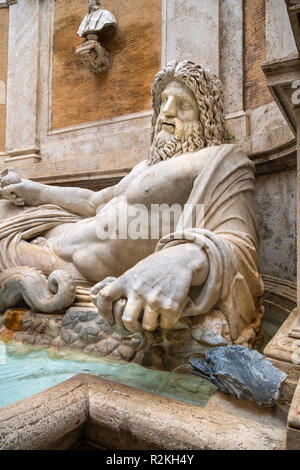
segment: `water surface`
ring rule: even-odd
[[[2,353],[0,357],[0,407],[11,404],[45,390],[66,380],[79,373],[88,373],[116,382],[159,394],[182,401],[203,407],[207,404],[209,398],[217,388],[207,381],[191,374],[186,374],[175,372],[171,374],[167,372],[150,369],[131,363],[125,363],[104,358],[96,361],[75,361],[67,359],[52,359],[46,350],[34,351],[24,354],[20,354],[8,346],[4,349],[4,344],[1,345]]]
[[[111,381],[135,387],[143,390],[160,394],[164,396],[197,405],[201,407],[205,407],[210,397],[216,389],[214,385],[202,378],[189,374],[184,374],[176,371],[171,373],[146,368],[136,364],[123,362],[105,358],[78,360],[79,354],[71,353],[71,359],[73,355],[75,360],[52,358],[52,353],[46,350],[32,351],[26,354],[18,352],[18,346],[12,343],[6,346],[0,342],[0,407],[11,404],[45,390],[66,380],[79,373],[89,373]],[[265,336],[261,351],[274,335],[283,322],[268,318],[264,320]]]

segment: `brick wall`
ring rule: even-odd
[[[261,63],[265,61],[266,57],[266,23],[265,0],[244,0],[243,4],[244,6],[244,109],[251,109],[265,104],[272,101],[272,97],[266,85],[264,75],[261,69]]]
[[[8,43],[8,30],[9,8],[1,8],[0,11],[0,151],[5,151],[5,141],[6,119],[6,111],[5,98],[6,92],[7,70]]]
[[[83,18],[87,12],[87,5],[86,0],[56,0],[55,7],[54,52],[53,63],[52,114],[52,128],[55,129],[143,111],[150,109],[150,88],[154,75],[161,67],[161,0],[104,0],[101,5],[115,14],[119,25],[119,33],[117,37],[111,39],[102,45],[110,50],[113,62],[112,68],[107,72],[95,75],[84,67],[79,56],[75,55],[75,49],[83,40],[77,36],[77,30]]]

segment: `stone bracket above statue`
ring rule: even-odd
[[[84,18],[77,32],[78,35],[86,39],[84,43],[80,44],[76,49],[76,54],[81,56],[86,67],[96,74],[101,72],[105,72],[109,67],[109,53],[100,43],[107,34],[115,33],[118,25],[116,19],[113,14],[101,6],[100,0],[87,0],[89,10],[87,15]]]

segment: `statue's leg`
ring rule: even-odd
[[[22,266],[28,266],[33,267],[43,272],[47,277],[54,271],[58,269],[64,270],[72,277],[74,281],[87,283],[86,281],[77,269],[73,263],[65,261],[59,257],[55,253],[48,244],[43,246],[37,245],[33,243],[29,243],[25,241],[21,241],[18,246],[18,257]],[[9,248],[8,250],[8,257],[9,255]]]
[[[63,310],[67,308],[74,302],[75,296],[75,284],[86,284],[86,281],[73,264],[65,261],[55,254],[51,247],[50,242],[38,236],[36,243],[22,240],[18,242],[17,238],[12,240],[7,244],[7,248],[2,255],[2,262],[7,268],[0,272],[0,315],[4,313],[8,308],[23,305],[24,301],[32,310],[46,313],[50,313]],[[24,209],[22,206],[18,207],[8,201],[1,200],[0,203],[0,229],[1,223],[23,213]]]

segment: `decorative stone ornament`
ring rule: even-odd
[[[76,54],[80,54],[86,67],[96,74],[100,72],[103,72],[107,70],[109,65],[109,53],[102,47],[98,41],[94,40],[88,40],[83,44],[77,47]]]
[[[108,32],[115,32],[117,28],[117,21],[113,14],[107,10],[103,9],[99,0],[87,0],[89,11],[87,15],[84,18],[77,32],[78,35],[87,39],[86,42],[76,48],[76,54],[81,55],[85,66],[91,70],[95,74],[106,71],[109,66],[109,52],[101,46],[100,41]]]

